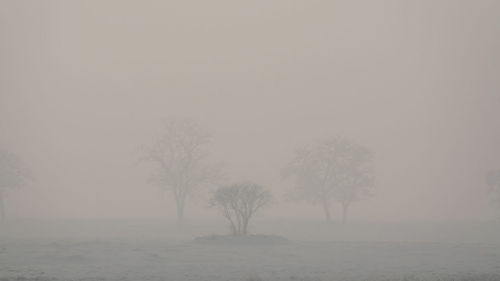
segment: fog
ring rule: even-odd
[[[231,1],[155,0],[0,0],[0,281],[201,281],[500,281],[500,0],[381,0],[377,1],[275,0]]]
[[[175,206],[171,194],[147,182],[151,167],[138,161],[140,146],[151,144],[161,129],[163,119],[190,118],[211,132],[210,158],[224,164],[224,175],[229,181],[252,180],[268,188],[277,200],[259,218],[284,219],[322,219],[322,211],[315,205],[288,200],[286,195],[292,183],[282,178],[280,171],[292,158],[296,149],[330,137],[345,136],[368,147],[374,154],[376,181],[371,198],[354,203],[351,214],[352,221],[410,221],[489,220],[498,218],[498,210],[490,203],[484,176],[490,170],[500,167],[500,82],[500,25],[498,21],[500,4],[496,1],[222,1],[2,1],[0,5],[1,62],[0,67],[0,145],[18,155],[36,178],[24,187],[8,193],[7,214],[11,218],[175,218]],[[187,203],[187,220],[219,219],[218,212],[207,207],[205,190]],[[340,207],[333,206],[332,213],[335,220],[340,217]]]

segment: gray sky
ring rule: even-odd
[[[500,1],[287,1],[283,0],[231,1],[32,1],[0,0],[0,119],[1,145],[19,154],[32,169],[38,180],[25,188],[9,194],[9,215],[22,217],[175,217],[175,208],[169,195],[146,183],[148,167],[136,164],[138,146],[152,142],[164,117],[194,118],[213,132],[213,159],[226,163],[228,177],[237,180],[254,180],[272,189],[280,202],[266,212],[269,217],[323,218],[319,208],[280,199],[291,183],[280,180],[280,169],[291,159],[294,149],[331,136],[344,135],[371,148],[375,153],[377,184],[374,198],[356,203],[351,210],[353,220],[408,220],[487,219],[494,217],[494,209],[489,205],[483,178],[488,169],[500,167],[500,11]],[[215,216],[215,211],[208,211],[201,195],[188,205],[187,218]]]

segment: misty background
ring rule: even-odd
[[[309,1],[262,0],[242,2],[220,0],[212,1],[26,1],[0,0],[0,146],[18,154],[37,178],[27,186],[9,193],[7,203],[8,218],[175,218],[175,206],[170,194],[148,183],[149,166],[137,163],[139,146],[151,143],[159,132],[164,118],[192,118],[212,132],[211,158],[226,165],[225,175],[232,180],[255,180],[270,189],[279,201],[264,212],[267,218],[300,219],[322,219],[318,206],[284,200],[284,196],[292,183],[281,179],[280,171],[291,159],[295,149],[332,136],[343,135],[367,146],[373,151],[377,179],[373,197],[356,203],[350,213],[352,220],[380,221],[437,220],[489,220],[499,218],[498,210],[489,201],[484,177],[487,171],[500,167],[500,26],[498,22],[499,1]],[[216,211],[207,209],[206,194],[201,193],[186,206],[187,219],[218,218]],[[339,209],[332,209],[333,218],[340,218]]]

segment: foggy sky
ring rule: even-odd
[[[264,214],[273,218],[323,218],[319,207],[283,200],[283,195],[292,183],[280,179],[280,170],[292,157],[295,149],[340,134],[373,149],[377,178],[374,197],[354,204],[350,215],[353,220],[434,220],[489,219],[495,217],[495,209],[488,203],[484,175],[489,169],[500,168],[500,1],[292,1],[278,0],[236,1],[223,0],[205,1],[32,1],[0,0],[0,145],[18,154],[33,171],[37,180],[8,196],[8,212],[10,217],[76,217],[80,218],[175,217],[172,196],[147,183],[149,166],[137,164],[138,146],[153,142],[164,118],[193,118],[213,132],[212,159],[225,163],[228,178],[234,180],[253,180],[270,188],[279,201]],[[215,210],[207,211],[204,194],[200,195],[187,205],[187,218],[215,217]],[[338,217],[341,209],[333,207],[333,215]]]

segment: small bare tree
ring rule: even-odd
[[[147,160],[156,164],[156,172],[151,176],[150,181],[154,184],[171,191],[175,200],[178,223],[182,223],[184,219],[184,212],[186,203],[188,196],[193,194],[200,186],[214,183],[219,174],[219,168],[218,166],[207,163],[207,147],[211,141],[210,134],[196,123],[190,120],[173,120],[166,122],[163,132],[156,142],[151,147],[144,147],[143,152],[143,160]]]
[[[330,208],[332,199],[338,201],[342,207],[342,221],[346,222],[348,210],[351,203],[361,198],[362,195],[367,194],[373,183],[374,178],[372,174],[371,165],[371,154],[368,149],[343,138],[335,138],[323,142],[314,147],[301,149],[297,151],[295,157],[283,171],[283,177],[293,177],[295,180],[295,187],[292,193],[298,199],[305,199],[314,203],[319,203],[324,211],[326,220],[330,222],[331,218]]]
[[[222,214],[229,222],[231,231],[233,235],[247,235],[248,231],[248,225],[250,220],[259,209],[269,204],[272,198],[271,193],[267,191],[260,185],[248,182],[246,183],[234,184],[220,187],[214,191],[210,200],[210,206],[218,208]]]
[[[0,217],[3,221],[6,217],[5,208],[5,200],[6,192],[10,189],[18,188],[24,185],[28,179],[32,179],[31,173],[22,164],[19,158],[14,154],[4,150],[0,148]]]

